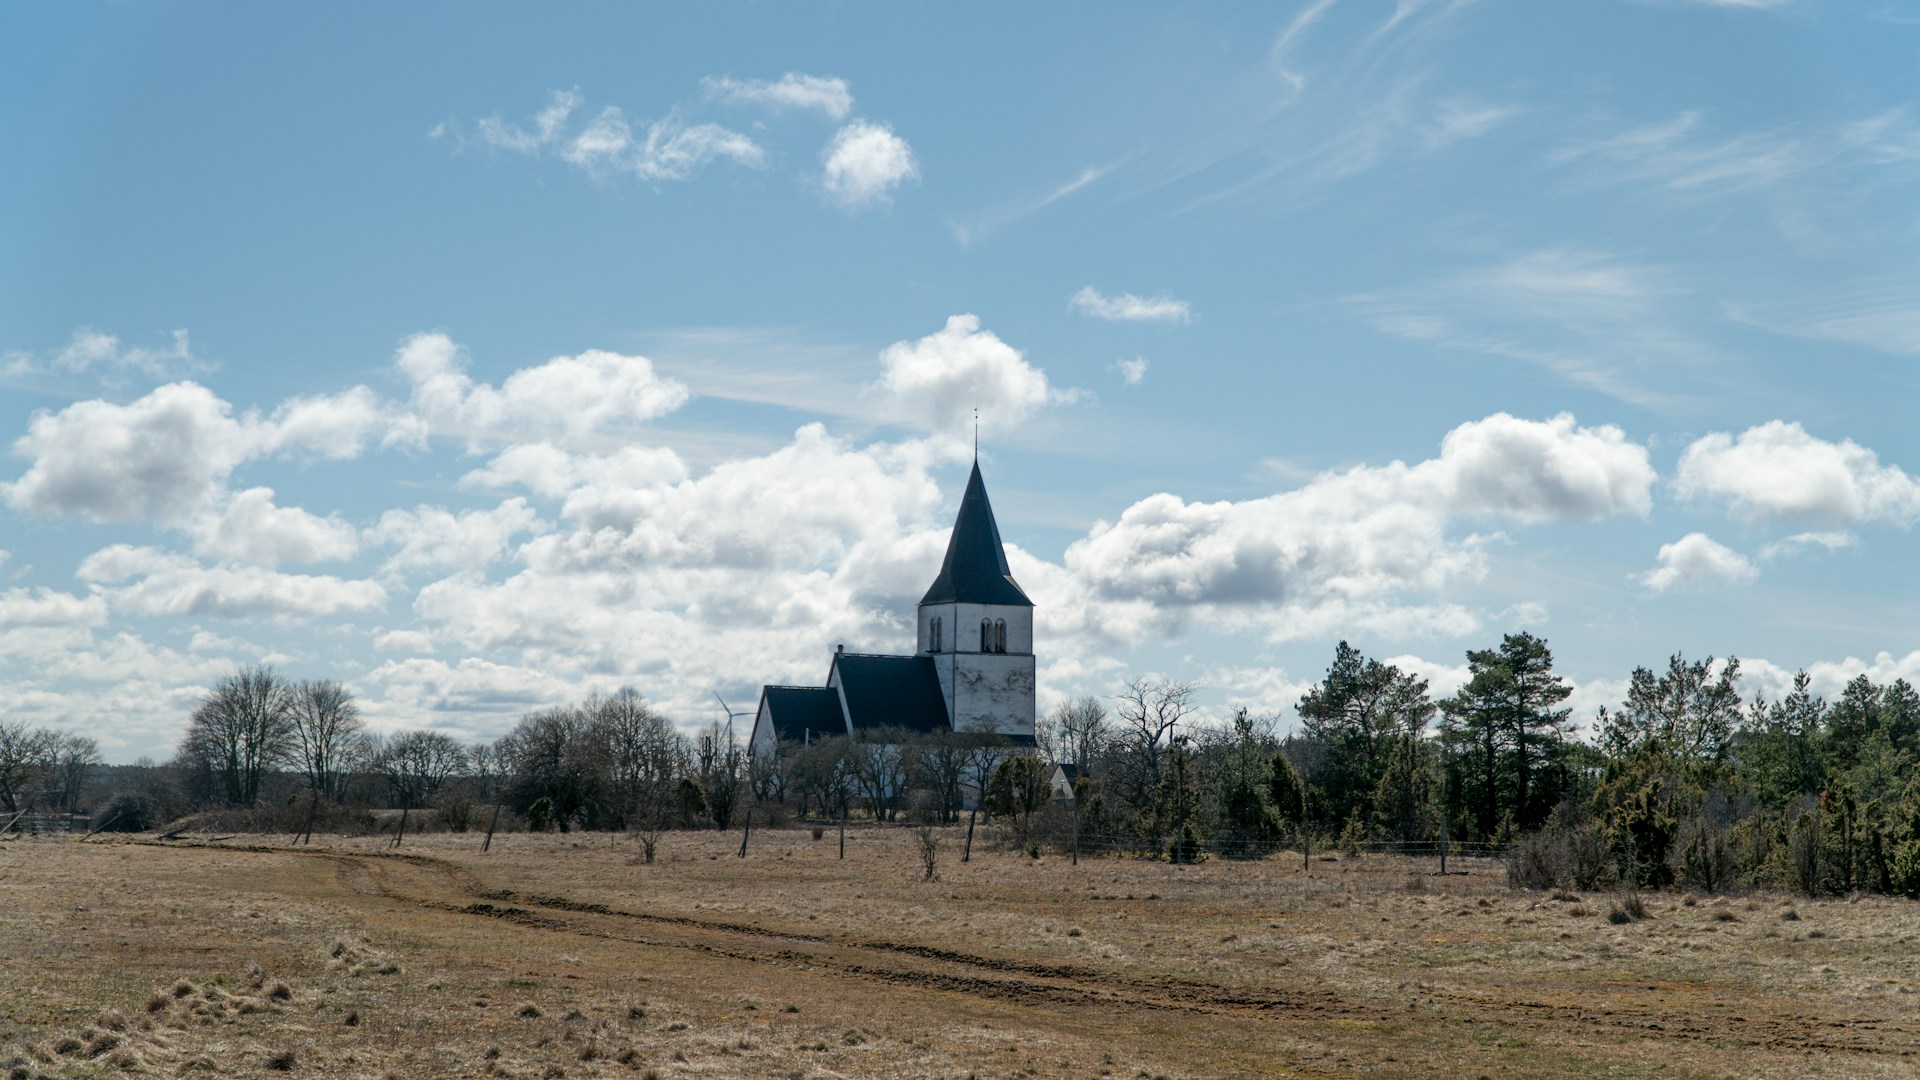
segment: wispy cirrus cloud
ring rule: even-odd
[[[1345,182],[1395,162],[1442,152],[1448,147],[1499,128],[1523,111],[1517,106],[1437,85],[1440,32],[1472,0],[1399,0],[1384,20],[1377,5],[1341,5],[1335,0],[1309,0],[1286,15],[1258,70],[1243,83],[1244,97],[1220,108],[1218,123],[1200,125],[1156,171],[1142,169],[1146,191],[1173,186],[1190,190],[1177,210],[1183,214],[1230,203],[1292,209],[1325,198]]]
[[[1603,136],[1566,141],[1546,154],[1547,164],[1564,170],[1577,185],[1634,184],[1679,196],[1714,197],[1773,188],[1796,181],[1828,185],[1847,181],[1851,175],[1889,169],[1910,178],[1920,164],[1920,130],[1903,109],[1894,109],[1838,124],[1776,128],[1728,133],[1714,131],[1706,112],[1688,109],[1661,121],[1633,126]]]
[[[1791,0],[1642,0],[1659,6],[1715,8],[1741,10],[1769,10],[1788,7]]]
[[[583,100],[579,90],[575,89],[550,91],[547,105],[535,116],[531,130],[504,119],[497,114],[483,119],[475,125],[475,136],[480,143],[495,149],[529,155],[537,153],[557,140],[564,125]],[[435,128],[430,137],[444,137],[449,130],[443,125]]]
[[[1118,168],[1117,164],[1089,165],[1072,179],[1056,186],[1038,197],[1001,204],[973,215],[965,221],[949,220],[947,224],[956,243],[963,248],[969,247],[993,233],[1017,220],[1039,212],[1100,182]]]
[[[1444,99],[1436,103],[1433,118],[1425,130],[1428,143],[1437,147],[1487,134],[1525,111],[1521,106],[1509,104],[1496,104],[1458,97]]]
[[[688,123],[676,110],[659,119],[641,122],[636,129],[619,106],[605,106],[584,124],[572,128],[569,121],[585,102],[579,89],[551,92],[547,103],[528,128],[493,115],[477,122],[470,135],[443,123],[428,134],[435,139],[452,138],[457,149],[471,141],[494,150],[535,157],[551,154],[568,164],[599,178],[623,173],[645,182],[689,180],[714,161],[725,160],[754,169],[765,163],[767,152],[748,136],[712,123]]]
[[[1109,321],[1189,323],[1193,317],[1189,302],[1164,294],[1152,297],[1144,297],[1130,293],[1107,296],[1089,284],[1069,298],[1069,308],[1084,315]]]
[[[846,79],[789,72],[775,81],[711,77],[703,80],[701,96],[674,104],[655,119],[634,119],[620,105],[603,105],[583,122],[578,119],[587,101],[578,88],[551,91],[546,105],[525,124],[494,115],[467,126],[451,120],[433,126],[427,138],[448,143],[456,153],[470,146],[534,158],[552,157],[596,179],[626,176],[647,184],[690,181],[717,163],[762,170],[780,158],[755,136],[700,117],[703,104],[764,109],[775,113],[812,112],[834,120],[846,120],[854,101]],[[855,212],[886,205],[897,188],[919,178],[919,163],[908,142],[884,122],[856,118],[837,129],[820,154],[820,172],[807,179],[840,208]],[[758,125],[755,134],[769,138],[765,125]]]
[[[595,174],[624,171],[644,181],[683,181],[695,177],[711,163],[723,160],[756,169],[767,162],[768,152],[748,136],[713,123],[688,124],[675,115],[646,123],[643,131],[635,131],[617,107],[606,107],[560,151],[562,159]]]
[[[1706,337],[1689,329],[1680,309],[1688,291],[1684,278],[1667,268],[1633,261],[1604,252],[1548,248],[1490,265],[1469,268],[1402,290],[1350,297],[1347,305],[1381,332],[1408,341],[1517,360],[1543,368],[1573,384],[1640,405],[1664,408],[1685,396],[1675,388],[1708,377],[1719,354]],[[1666,376],[1660,379],[1646,377],[1657,370]],[[1695,378],[1675,379],[1690,372]]]
[[[209,372],[213,366],[193,355],[187,329],[172,330],[168,345],[152,346],[124,343],[118,336],[84,326],[74,329],[68,342],[59,348],[41,354],[15,348],[0,354],[0,376],[10,380],[83,378],[111,387],[123,386],[135,376],[153,379],[173,379]]]
[[[1727,316],[1735,321],[1776,333],[1812,340],[1833,341],[1898,355],[1920,355],[1920,290],[1905,282],[1865,281],[1803,299],[1757,306],[1742,303],[1727,305]]]
[[[789,72],[777,80],[737,80],[730,77],[708,77],[701,82],[706,96],[731,105],[759,107],[775,111],[814,111],[836,120],[843,120],[852,111],[854,100],[848,81],[842,78],[818,76]]]

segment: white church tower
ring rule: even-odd
[[[961,503],[942,568],[918,607],[918,653],[933,659],[953,731],[993,731],[1029,743],[1034,736],[1036,701],[1036,665],[1033,646],[1033,603],[1013,579],[976,459]]]

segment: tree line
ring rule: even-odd
[[[1588,738],[1579,737],[1546,640],[1521,632],[1466,653],[1468,680],[1452,695],[1436,697],[1426,681],[1340,641],[1323,677],[1293,703],[1300,722],[1282,737],[1278,712],[1240,709],[1225,723],[1201,723],[1193,683],[1136,677],[1114,697],[1064,700],[1039,722],[1031,749],[985,731],[827,737],[754,755],[721,724],[689,737],[632,688],[528,714],[496,741],[469,743],[429,730],[378,736],[367,729],[351,692],[337,681],[292,681],[268,667],[245,667],[218,681],[194,710],[173,760],[122,786],[109,807],[124,828],[145,830],[192,809],[298,805],[433,811],[447,828],[467,828],[483,808],[501,807],[525,827],[632,831],[650,854],[663,830],[734,827],[753,805],[820,820],[955,822],[971,811],[1008,822],[1022,841],[1154,853],[1173,859],[1255,855],[1286,847],[1433,851],[1441,844],[1506,850],[1516,880],[1531,885],[1726,888],[1783,884],[1810,893],[1874,891],[1920,896],[1920,695],[1902,679],[1881,686],[1862,674],[1832,703],[1815,696],[1803,671],[1780,701],[1743,696],[1739,661],[1671,657],[1663,668],[1635,669],[1623,701],[1594,717]],[[0,721],[0,808],[78,808],[100,758],[91,739]],[[1057,804],[1051,778],[1056,762],[1072,767],[1074,800]]]
[[[49,727],[31,727],[23,721],[10,721],[0,718],[0,814],[10,818],[28,809],[42,806],[51,812],[68,813],[85,805],[91,780],[102,759],[95,739]]]
[[[1436,698],[1425,680],[1340,642],[1323,678],[1294,703],[1300,723],[1282,739],[1275,715],[1240,710],[1226,726],[1187,726],[1195,689],[1191,684],[1138,678],[1110,703],[1086,697],[1055,708],[1039,728],[1043,750],[1055,759],[1076,763],[1087,839],[1187,858],[1194,852],[1260,853],[1285,844],[1434,851],[1443,843],[1505,851],[1514,882],[1537,887],[1689,887],[1706,891],[1783,885],[1811,895],[1869,891],[1920,897],[1920,692],[1901,678],[1883,685],[1858,675],[1832,703],[1813,693],[1803,670],[1781,700],[1742,696],[1740,661],[1670,657],[1663,668],[1636,668],[1620,705],[1598,710],[1590,741],[1576,736],[1565,683],[1545,639],[1516,632],[1492,647],[1467,651],[1468,680],[1455,694]]]

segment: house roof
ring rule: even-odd
[[[837,683],[844,696],[846,711],[855,732],[890,727],[918,733],[952,730],[933,658],[925,655],[904,656],[838,653],[834,661]]]
[[[937,577],[921,601],[921,605],[959,602],[1033,607],[1032,602],[1013,579],[976,459],[960,505],[945,558]]]
[[[777,740],[807,743],[822,736],[841,736],[848,733],[838,691],[826,687],[764,686],[763,693],[765,708],[773,723]]]
[[[1078,765],[1073,763],[1060,763],[1056,765],[1056,770],[1061,773],[1064,780],[1070,785],[1076,782],[1078,777]]]

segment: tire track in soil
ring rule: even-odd
[[[561,896],[487,887],[466,867],[435,857],[399,852],[330,852],[264,845],[188,845],[146,841],[159,847],[206,846],[218,850],[324,858],[336,863],[341,883],[359,892],[458,915],[499,919],[528,928],[657,948],[675,948],[746,962],[1018,1002],[1224,1015],[1248,1014],[1299,1021],[1405,1022],[1409,1011],[1373,1006],[1323,990],[1272,996],[1233,991],[1214,983],[1174,977],[1142,978],[1080,966],[993,958],[931,946],[874,940],[832,938],[747,924],[627,911]],[[1422,992],[1428,999],[1460,1009],[1463,1015],[1439,1018],[1443,1022],[1504,1027],[1610,1029],[1628,1037],[1733,1045],[1772,1052],[1842,1054],[1899,1061],[1916,1057],[1916,1032],[1882,1030],[1882,1020],[1851,1021],[1793,1017],[1713,1018],[1614,1002],[1569,1006],[1439,989]],[[467,903],[438,900],[391,889],[381,881],[398,876],[376,871],[398,864],[466,895]],[[645,937],[594,926],[593,921],[642,924],[711,937],[742,939],[731,943],[675,936]],[[859,954],[876,954],[968,969],[974,974],[870,963]],[[1905,1046],[1888,1046],[1889,1035],[1907,1035]],[[1858,1041],[1837,1037],[1856,1028],[1866,1037]]]

